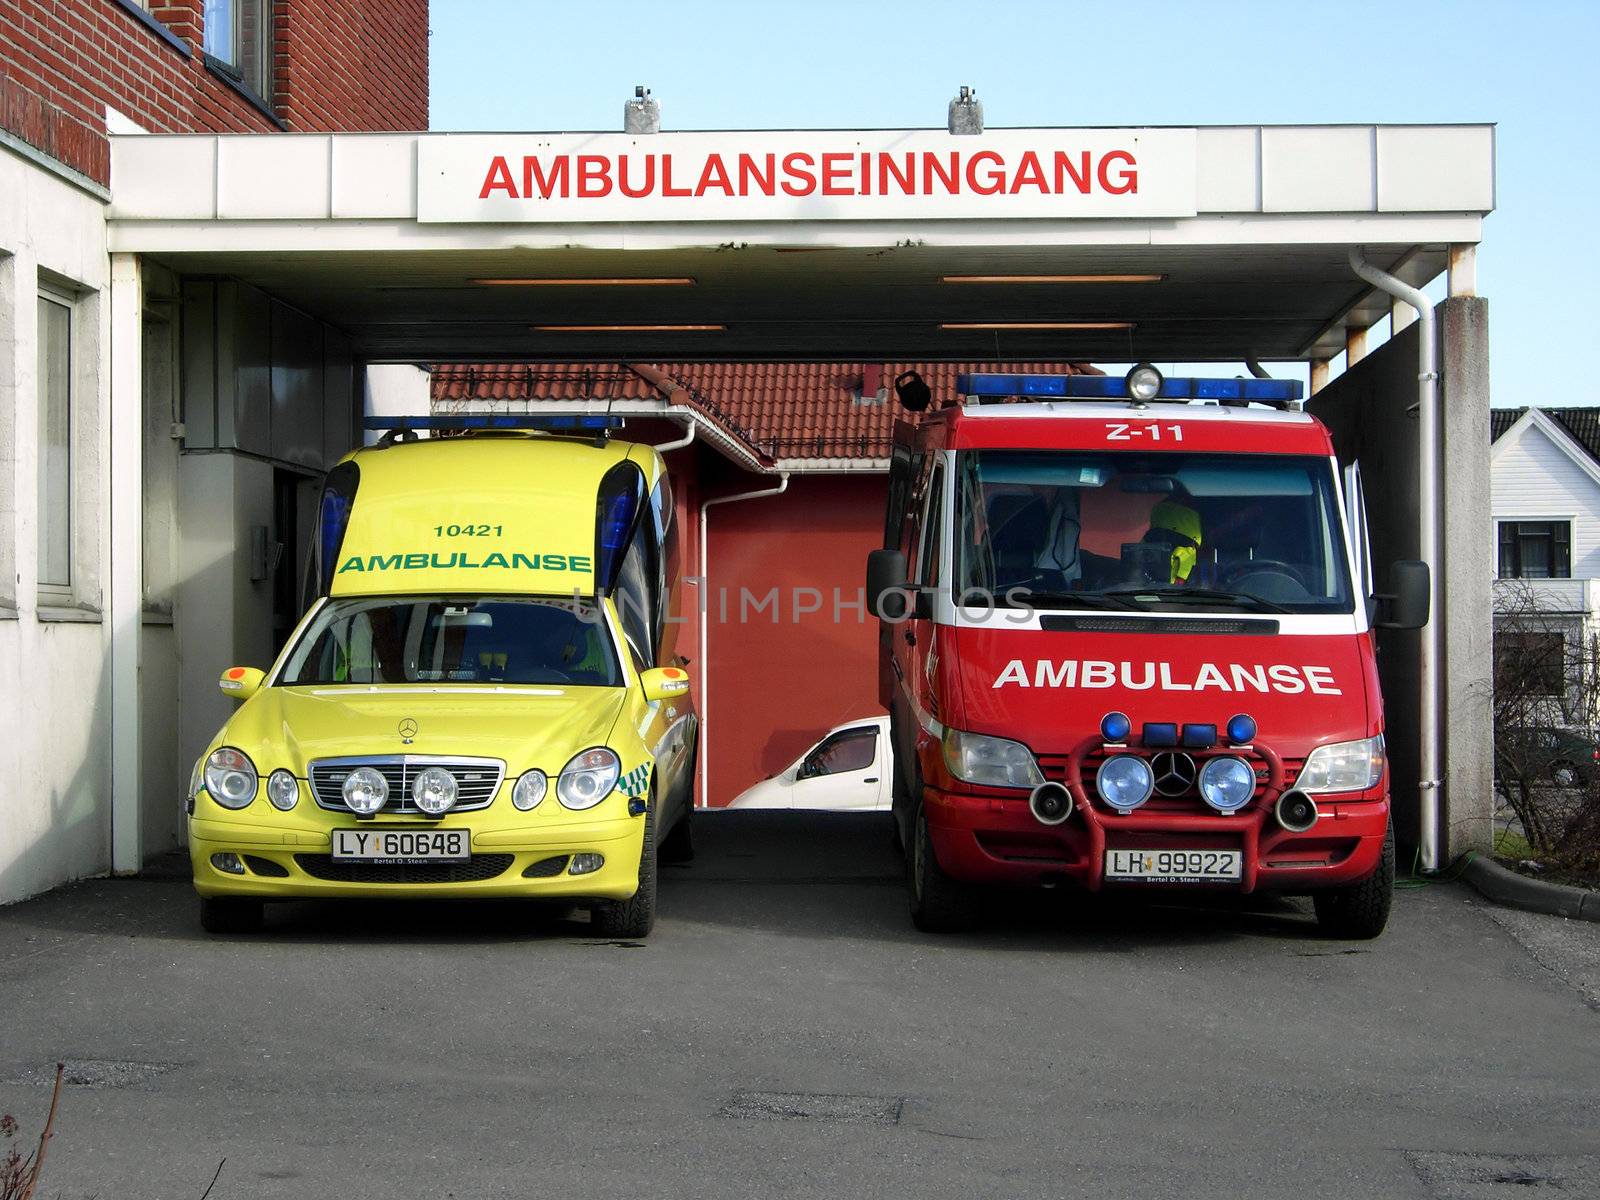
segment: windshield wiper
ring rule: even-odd
[[[1134,599],[1147,597],[1158,602],[1199,602],[1211,604],[1247,604],[1263,611],[1286,613],[1293,611],[1283,606],[1249,593],[1203,588],[1152,586],[1112,589],[1099,594],[1109,597],[1120,597]]]
[[[1020,607],[1079,607],[1100,610],[1110,609],[1132,611],[1138,611],[1142,607],[1120,593],[1091,591],[1082,592],[1029,590],[1026,596],[1020,598]]]

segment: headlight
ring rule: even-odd
[[[604,747],[586,750],[574,756],[561,771],[557,784],[557,796],[562,805],[570,809],[581,810],[592,808],[606,798],[616,785],[620,774],[620,761],[614,752]]]
[[[1256,790],[1256,774],[1250,763],[1243,758],[1229,755],[1210,758],[1201,769],[1198,782],[1202,798],[1214,809],[1223,814],[1236,812],[1250,802]]]
[[[548,782],[543,770],[531,769],[520,776],[513,787],[512,802],[517,809],[524,811],[532,811],[541,803],[548,790]]]
[[[288,811],[294,808],[299,798],[299,782],[290,771],[281,768],[273,771],[267,781],[267,794],[273,806],[282,811]]]
[[[415,805],[420,811],[429,816],[441,816],[456,805],[458,794],[458,784],[453,774],[445,768],[436,766],[427,768],[418,774],[412,784],[412,798]]]
[[[372,767],[361,767],[352,771],[344,779],[341,791],[346,807],[359,815],[372,815],[383,807],[388,797],[388,782],[381,773]]]
[[[1322,793],[1364,791],[1376,787],[1382,778],[1386,760],[1384,737],[1379,735],[1372,738],[1325,745],[1316,748],[1306,761],[1294,785],[1296,789],[1310,793]]]
[[[1045,782],[1032,753],[1026,746],[1013,740],[961,731],[946,727],[942,741],[945,764],[955,777],[965,782],[986,786],[1030,789]]]
[[[1096,789],[1101,798],[1110,806],[1125,814],[1144,804],[1151,796],[1154,786],[1153,772],[1148,762],[1134,755],[1120,754],[1107,758],[1096,772]]]
[[[205,762],[204,779],[207,792],[216,803],[230,809],[243,809],[255,798],[259,780],[254,764],[242,751],[229,747],[222,747],[213,752]]]

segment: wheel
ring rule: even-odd
[[[1571,761],[1563,760],[1553,764],[1550,769],[1550,777],[1555,786],[1563,788],[1571,788],[1577,786],[1581,783],[1581,776],[1577,765]]]
[[[591,923],[597,935],[608,938],[643,938],[651,932],[655,918],[658,866],[654,830],[656,802],[652,793],[650,804],[644,816],[645,826],[639,869],[638,889],[629,900],[609,901],[594,905],[591,910]]]
[[[1313,903],[1320,928],[1327,936],[1344,939],[1373,939],[1383,932],[1391,910],[1395,877],[1395,846],[1392,825],[1386,831],[1380,862],[1374,873],[1358,883],[1314,893]]]
[[[928,830],[924,806],[918,801],[913,816],[913,831],[910,852],[907,856],[907,877],[911,916],[915,926],[926,933],[956,932],[972,928],[975,920],[970,889],[948,875],[938,863]]]
[[[258,933],[263,925],[263,903],[259,900],[229,897],[202,897],[200,901],[200,924],[205,931],[213,934],[226,935]]]

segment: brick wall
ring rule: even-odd
[[[428,110],[428,0],[275,0],[275,69],[279,115],[294,129],[338,129],[364,131],[426,129]]]
[[[274,0],[274,95],[269,98],[280,125],[206,66],[201,49],[203,34],[202,0],[153,0],[151,13],[191,49],[188,57],[114,0],[6,0],[0,11],[0,128],[102,184],[109,183],[109,149],[105,134],[105,107],[111,106],[151,132],[259,132],[285,128],[301,131],[426,129],[428,90],[427,0]]]

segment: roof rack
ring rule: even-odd
[[[956,392],[979,403],[1018,398],[1090,400],[1122,400],[1139,407],[1154,401],[1166,402],[1213,401],[1228,407],[1242,407],[1252,403],[1297,411],[1302,405],[1303,384],[1298,380],[1250,378],[1165,378],[1149,367],[1160,387],[1144,398],[1133,395],[1128,377],[1111,376],[975,373],[957,375]]]

